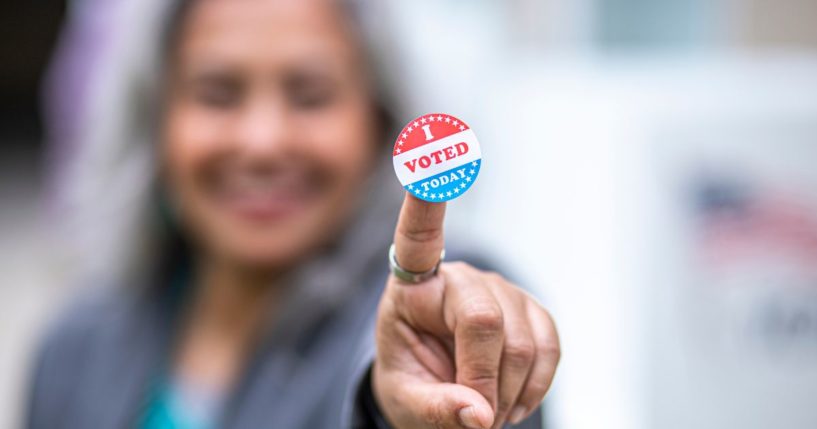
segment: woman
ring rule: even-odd
[[[134,116],[147,115],[118,125],[138,136],[152,136],[157,160],[154,206],[164,221],[160,232],[150,241],[131,237],[126,243],[151,243],[144,262],[112,280],[116,284],[74,305],[46,339],[35,373],[28,420],[29,428],[337,428],[341,427],[446,428],[486,428],[524,421],[524,427],[541,427],[538,406],[550,384],[559,357],[558,340],[549,316],[533,299],[498,275],[461,262],[439,264],[443,245],[442,223],[445,207],[406,196],[395,230],[392,182],[382,164],[391,127],[389,106],[371,57],[364,55],[370,44],[350,4],[327,0],[200,0],[176,4],[168,14],[159,105],[137,106]],[[392,236],[396,254],[395,275],[389,275],[383,261]],[[466,257],[449,248],[450,260]]]

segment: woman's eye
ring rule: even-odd
[[[233,107],[240,103],[242,94],[241,88],[239,84],[232,81],[220,79],[209,79],[195,84],[192,93],[193,97],[196,102],[208,107],[223,109]]]
[[[332,103],[335,98],[335,90],[330,83],[319,79],[311,78],[298,78],[290,81],[287,86],[287,98],[293,107],[303,109],[317,109],[325,107]]]
[[[331,101],[331,94],[325,90],[304,90],[295,92],[292,96],[293,104],[298,107],[311,109],[321,107],[327,104]]]
[[[238,104],[239,97],[238,96],[237,91],[224,88],[206,88],[208,89],[203,89],[197,92],[197,98],[201,103],[211,107],[224,108],[230,107]]]

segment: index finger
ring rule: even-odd
[[[443,223],[445,214],[446,203],[434,203],[421,200],[407,192],[402,206],[394,236],[395,251],[398,264],[405,270],[415,272],[425,272],[434,268],[439,261],[444,245]]]

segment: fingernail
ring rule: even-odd
[[[526,408],[520,405],[516,405],[511,412],[509,417],[509,421],[514,425],[520,423],[526,415]]]
[[[479,421],[475,408],[472,406],[468,406],[461,409],[458,413],[458,417],[461,423],[465,426],[470,429],[484,429],[484,428]]]

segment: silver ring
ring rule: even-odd
[[[402,268],[397,261],[396,256],[395,244],[392,243],[389,250],[389,266],[393,275],[399,279],[409,283],[421,283],[433,277],[437,274],[440,265],[443,261],[445,257],[445,251],[444,248],[441,252],[439,260],[433,268],[425,272],[420,273],[408,271]]]

